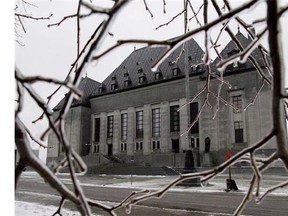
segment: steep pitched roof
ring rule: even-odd
[[[233,63],[227,66],[225,70],[224,74],[230,74],[228,73],[238,72],[242,70],[247,70],[255,68],[249,59],[244,63],[243,64],[239,63],[235,63],[238,64],[233,66]],[[232,39],[226,46],[220,54],[220,55],[222,59],[223,60],[228,58],[239,53],[239,50],[236,44]],[[246,38],[239,30],[238,33],[235,35],[237,39],[245,50],[252,42],[252,40],[250,37]],[[256,61],[259,65],[261,67],[265,66],[264,62],[263,57],[259,49],[255,49],[251,54],[251,55]],[[218,56],[213,62],[211,66],[212,71],[216,72],[217,70],[217,65],[221,60]]]
[[[157,72],[152,72],[151,67],[159,58],[165,51],[167,49],[164,47],[147,47],[136,50],[129,55],[103,82],[100,87],[101,91],[97,89],[92,93],[91,97],[109,93],[143,86],[178,78],[184,76],[184,69],[185,65],[184,61],[189,63],[190,74],[202,72],[201,68],[192,67],[193,65],[202,64],[202,57],[204,53],[200,46],[196,43],[194,39],[191,39],[185,42],[185,47],[187,47],[188,53],[188,60],[186,61],[184,58],[183,46],[181,45],[170,54],[161,64],[158,68]],[[173,74],[173,70],[177,70],[177,75]]]
[[[99,87],[101,83],[98,82],[86,76],[87,77],[82,77],[80,83],[78,87],[82,92],[83,93],[82,97],[78,100],[74,99],[71,105],[71,107],[79,106],[83,106],[90,107],[89,97],[93,91]],[[63,99],[52,109],[55,111],[61,109],[66,99],[69,95],[71,93],[67,93]]]

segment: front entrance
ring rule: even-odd
[[[113,154],[113,145],[112,144],[108,144],[108,156],[112,156]]]
[[[180,149],[179,144],[179,139],[172,139],[172,149],[174,153],[179,153]]]

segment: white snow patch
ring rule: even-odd
[[[15,201],[15,216],[50,216],[54,214],[57,210],[58,209],[56,206],[46,205],[45,206],[40,204],[27,202],[19,201]],[[81,216],[81,214],[79,212],[75,211],[71,211],[63,208],[61,212],[63,216]],[[101,216],[99,215],[91,214],[94,216]]]

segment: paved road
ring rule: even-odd
[[[232,214],[243,198],[243,193],[235,192],[192,192],[182,192],[170,191],[161,199],[151,199],[143,202],[143,205],[147,206],[177,209],[218,213],[223,213]],[[253,202],[250,202],[247,206],[243,214],[248,215],[254,215],[269,216],[273,215],[282,216],[287,216],[288,210],[288,196],[269,196],[259,206]],[[104,201],[119,202],[133,191],[136,189],[127,188],[103,187],[97,186],[83,186],[86,196],[90,198]],[[57,195],[59,194],[44,183],[25,180],[20,181],[16,191],[26,191],[45,194],[53,194]],[[17,200],[17,193],[16,198]]]

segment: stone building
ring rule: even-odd
[[[252,144],[268,133],[272,125],[271,104],[271,87],[263,82],[251,61],[244,63],[236,61],[226,67],[223,73],[223,79],[216,66],[220,58],[216,58],[211,65],[209,76],[206,66],[203,62],[204,52],[194,39],[190,39],[171,53],[159,66],[155,72],[150,69],[167,48],[161,47],[146,47],[132,52],[101,84],[86,77],[82,79],[80,87],[84,92],[84,97],[79,101],[74,101],[67,116],[66,127],[67,136],[73,147],[83,158],[89,166],[105,163],[109,160],[117,160],[127,163],[133,162],[140,165],[184,167],[184,155],[186,151],[192,149],[196,167],[217,165],[225,159],[225,151],[230,150],[234,153]],[[49,138],[49,145],[53,145],[54,149],[49,149],[47,162],[52,163],[61,159],[63,152],[55,136],[51,134]],[[220,54],[223,60],[239,52],[234,42],[230,41]],[[251,54],[257,64],[269,76],[265,68],[264,55],[258,49]],[[235,35],[243,47],[247,47],[251,40],[239,32]],[[274,148],[273,141],[263,148],[260,153],[264,153]],[[54,108],[56,117],[65,98]],[[189,132],[185,133],[192,122],[196,122]],[[189,85],[187,81],[187,72],[185,78],[185,71],[189,71]],[[207,143],[205,150],[205,139]]]

